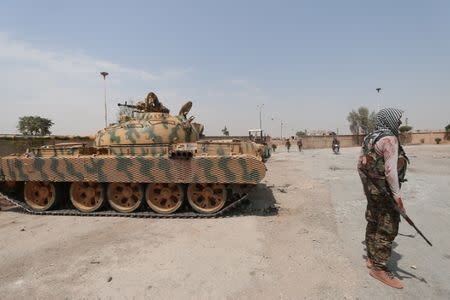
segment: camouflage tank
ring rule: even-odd
[[[107,205],[120,215],[170,216],[183,214],[210,216],[215,215],[235,206],[237,202],[245,198],[249,189],[261,181],[265,175],[266,169],[262,159],[262,146],[248,141],[232,140],[210,141],[200,139],[204,128],[201,124],[193,122],[194,117],[187,117],[192,106],[192,102],[187,102],[181,109],[178,115],[170,115],[169,110],[161,104],[154,93],[149,93],[145,100],[133,105],[121,104],[134,110],[132,116],[121,116],[120,121],[98,132],[95,137],[94,146],[90,147],[85,144],[72,143],[60,144],[31,149],[24,154],[7,156],[0,159],[0,180],[4,197],[32,213],[51,214],[63,211],[67,214],[87,214],[100,215],[102,211],[109,211]],[[15,191],[17,197],[5,196],[6,192]]]

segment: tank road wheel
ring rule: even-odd
[[[125,213],[129,213],[134,211],[140,207],[142,203],[143,194],[144,194],[143,190],[140,184],[136,183],[109,183],[107,189],[107,193],[108,201],[112,208],[119,212]]]
[[[24,197],[26,202],[33,210],[38,211],[45,211],[50,209],[54,207],[57,203],[57,193],[56,189],[55,184],[51,182],[34,181],[30,181],[25,183],[24,188]]]
[[[205,184],[193,183],[189,185],[187,193],[189,203],[195,211],[205,214],[211,214],[216,212],[223,208],[225,204],[227,197],[227,192],[224,184],[211,183]]]
[[[70,199],[72,203],[78,210],[82,212],[87,213],[93,212],[99,209],[104,203],[104,190],[103,186],[99,183],[95,182],[72,182],[70,189]]]
[[[147,186],[145,195],[147,203],[151,209],[159,213],[164,214],[169,214],[174,212],[180,208],[184,201],[184,190],[182,184],[170,183],[149,183]]]

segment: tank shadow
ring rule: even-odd
[[[1,211],[6,212],[10,212],[21,213],[22,211],[23,210],[16,206],[0,206],[0,213]]]
[[[0,199],[0,211],[12,210],[13,209],[17,207],[15,206],[2,198],[1,196]]]
[[[258,184],[249,194],[248,199],[243,202],[239,210],[240,210],[241,214],[247,216],[251,215],[256,216],[272,216],[278,214],[278,207],[276,204],[276,200],[271,189],[265,184]]]
[[[398,245],[399,244],[394,241],[392,247],[392,251],[391,256],[387,264],[387,268],[398,278],[402,280],[405,279],[411,279],[409,278],[415,279],[422,282],[427,283],[427,281],[425,278],[417,276],[414,274],[403,269],[398,266],[398,262],[401,260],[402,256],[394,250]],[[363,253],[362,258],[366,261],[367,259],[367,255]],[[366,245],[365,244],[365,241],[363,239],[362,244]],[[367,251],[365,247],[364,249],[365,253]]]

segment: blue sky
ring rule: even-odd
[[[375,110],[379,105],[398,107],[405,110],[410,124],[416,129],[441,129],[450,122],[450,2],[446,1],[126,1],[1,1],[0,6],[0,71],[1,106],[0,133],[13,133],[20,115],[39,115],[51,118],[56,123],[52,132],[60,134],[92,134],[103,125],[103,85],[98,72],[106,70],[112,74],[107,78],[109,121],[116,119],[116,103],[120,100],[139,100],[149,91],[155,91],[166,106],[176,112],[187,99],[195,102],[191,112],[205,125],[207,134],[218,134],[225,124],[233,135],[245,134],[247,129],[259,127],[259,114],[257,105],[262,104],[263,128],[273,135],[279,135],[281,119],[284,124],[284,135],[300,129],[348,131],[347,113],[363,105]],[[384,88],[379,96],[374,89],[378,87]]]

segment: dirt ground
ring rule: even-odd
[[[267,162],[268,172],[266,178],[253,194],[251,202],[242,215],[216,219],[142,219],[30,216],[10,210],[0,212],[0,299],[58,298],[65,299],[93,298],[108,299],[118,298],[231,299],[367,299],[379,298],[422,299],[450,299],[450,293],[450,166],[450,145],[405,147],[413,162],[407,175],[409,180],[403,187],[404,200],[408,213],[434,244],[430,248],[405,221],[401,223],[390,266],[403,282],[406,288],[398,291],[385,286],[370,277],[365,266],[364,236],[365,224],[364,216],[365,202],[361,185],[355,169],[358,148],[343,148],[340,155],[335,155],[328,149],[284,152],[282,148]]]

